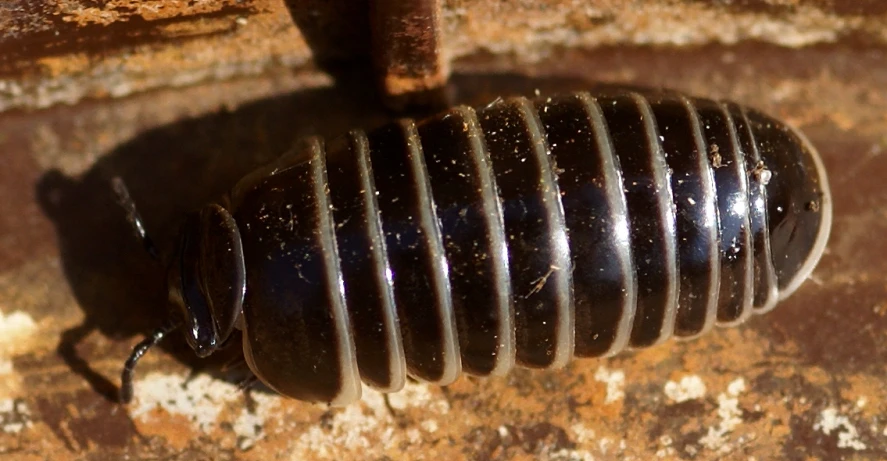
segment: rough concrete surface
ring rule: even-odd
[[[163,272],[140,248],[112,197],[108,179],[122,175],[159,245],[167,245],[179,215],[228,188],[240,175],[286,149],[297,135],[338,133],[353,126],[371,127],[388,117],[373,91],[372,76],[357,72],[332,79],[309,62],[310,53],[337,49],[303,30],[335,20],[320,11],[312,23],[277,2],[126,2],[78,1],[8,2],[0,5],[1,86],[3,108],[20,107],[0,114],[0,453],[2,460],[96,460],[147,459],[194,460],[445,459],[510,460],[708,459],[871,460],[887,458],[887,212],[887,155],[887,59],[881,2],[777,1],[715,2],[595,2],[519,2],[509,9],[499,2],[446,1],[447,51],[454,58],[453,99],[484,104],[500,93],[548,91],[604,81],[665,86],[701,95],[730,98],[765,110],[803,129],[822,153],[834,193],[835,222],[826,256],[807,283],[774,311],[735,329],[720,329],[692,342],[673,342],[603,360],[583,360],[557,371],[520,371],[502,379],[462,379],[444,389],[415,383],[386,400],[366,389],[362,403],[336,410],[282,399],[259,389],[246,396],[236,387],[242,376],[221,367],[230,357],[196,360],[179,336],[147,355],[137,373],[134,404],[123,408],[113,401],[122,364],[131,347],[158,323],[164,311]],[[142,27],[112,29],[124,34],[95,50],[85,31],[128,21]],[[58,48],[55,54],[12,56],[7,50],[37,38]],[[213,67],[254,70],[195,78]],[[165,41],[165,31],[178,28],[191,35]],[[222,33],[208,32],[225,20],[237,27]],[[125,82],[126,91],[107,91],[112,81]],[[357,45],[341,55],[365,52]]]

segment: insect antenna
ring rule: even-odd
[[[115,176],[111,181],[113,189],[119,204],[123,207],[127,214],[127,219],[131,225],[137,238],[142,242],[145,249],[155,260],[160,260],[159,252],[146,232],[142,218],[136,207],[135,203],[131,197],[127,188],[121,178]]]
[[[146,338],[135,346],[124,366],[121,377],[121,385],[119,393],[119,401],[125,405],[131,401],[133,394],[133,379],[135,366],[145,353],[160,342],[170,333],[178,329],[183,323],[177,319],[171,319],[157,328]],[[131,225],[135,235],[142,243],[144,248],[153,259],[160,261],[160,255],[155,245],[147,234],[143,220],[122,178],[114,176],[111,180],[111,184],[118,203],[126,212],[127,220]]]
[[[155,346],[163,340],[166,335],[178,329],[181,325],[181,321],[171,319],[153,331],[150,336],[146,338],[135,346],[124,366],[121,377],[121,385],[119,397],[121,403],[126,404],[131,401],[133,394],[133,379],[135,366],[144,354],[151,348]]]

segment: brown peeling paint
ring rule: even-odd
[[[0,135],[0,150],[4,156],[3,166],[0,170],[0,212],[0,274],[41,257],[52,251],[51,246],[44,244],[52,238],[51,224],[44,219],[28,188],[41,174],[39,167],[32,156],[22,150],[21,130],[27,130],[27,126],[16,122],[9,117],[0,116],[0,125],[4,128]]]
[[[125,0],[104,1],[12,0],[0,6],[0,107],[40,107],[87,98],[119,97],[156,88],[174,87],[274,71],[302,70],[313,56],[319,64],[369,62],[372,48],[369,1],[341,1],[227,0],[219,2],[155,0],[140,2]],[[883,46],[887,41],[887,11],[879,1],[843,2],[832,0],[760,0],[725,2],[718,0],[670,2],[639,0],[626,9],[623,1],[595,0],[579,4],[564,0],[533,2],[489,2],[481,0],[441,0],[440,34],[434,34],[433,59],[416,61],[440,67],[419,79],[403,79],[415,73],[409,67],[394,72],[401,77],[388,80],[391,88],[438,85],[451,60],[490,52],[512,64],[541,63],[562,47],[586,49],[642,45],[693,46],[762,42],[795,48],[843,42]],[[399,62],[383,67],[397,70]],[[386,81],[383,73],[374,79]],[[408,26],[403,31],[414,37]]]
[[[72,103],[87,98],[117,97],[150,89],[188,85],[203,81],[255,75],[263,71],[276,69],[283,71],[291,67],[303,66],[310,60],[310,50],[298,32],[284,4],[275,0],[177,2],[162,0],[145,2],[111,1],[100,2],[51,0],[31,2],[17,0],[0,6],[0,110],[16,107],[44,107],[62,102]]]
[[[105,2],[99,7],[87,5],[93,2],[66,2],[44,1],[39,4],[30,4],[28,13],[13,14],[0,43],[0,75],[12,75],[25,71],[37,71],[34,67],[43,58],[81,53],[98,60],[104,55],[113,54],[122,49],[131,49],[143,44],[170,45],[191,38],[210,38],[219,34],[231,33],[237,28],[233,18],[250,16],[258,12],[253,2],[202,2],[197,6],[178,8],[163,2]]]
[[[49,428],[52,434],[72,452],[82,452],[92,446],[103,446],[108,450],[115,451],[127,445],[136,434],[133,424],[116,406],[109,402],[97,402],[92,399],[92,393],[81,391],[66,395],[55,394],[53,399],[39,398],[34,402],[36,417]]]

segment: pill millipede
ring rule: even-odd
[[[800,131],[757,110],[728,101],[717,101],[671,91],[632,89],[566,93],[548,97],[504,97],[477,109],[461,105],[422,120],[398,119],[371,131],[353,130],[335,139],[307,138],[269,164],[243,177],[225,196],[186,216],[176,249],[157,252],[122,181],[114,181],[115,189],[145,247],[168,265],[169,319],[134,349],[123,370],[120,397],[124,403],[132,399],[134,367],[143,354],[173,331],[181,330],[196,355],[206,358],[241,330],[244,359],[256,378],[278,393],[299,400],[342,406],[361,398],[361,382],[386,393],[401,390],[407,378],[446,386],[464,373],[475,376],[503,375],[515,368],[556,368],[575,358],[611,356],[625,350],[650,347],[672,338],[693,339],[719,326],[737,326],[752,315],[767,312],[798,289],[821,258],[831,229],[832,205],[826,173],[816,150]]]

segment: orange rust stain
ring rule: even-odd
[[[193,424],[185,415],[171,414],[161,409],[155,409],[135,420],[136,426],[140,434],[147,436],[158,436],[163,438],[167,444],[176,450],[182,450],[187,447],[192,440],[199,434],[194,429]]]

